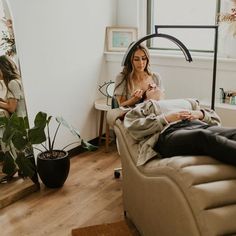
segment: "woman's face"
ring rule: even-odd
[[[140,49],[136,50],[132,59],[132,61],[133,67],[136,72],[143,72],[145,70],[147,63],[147,57],[144,51]]]

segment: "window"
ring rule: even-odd
[[[214,25],[216,21],[217,12],[219,12],[219,0],[215,1],[216,0],[180,0],[176,1],[170,0],[148,0],[148,12],[147,16],[148,28],[148,34],[155,32],[155,25]],[[192,51],[198,51],[211,52],[213,51],[215,30],[213,29],[159,29],[158,32],[161,33],[165,33],[171,35],[175,37],[184,43],[187,48]],[[152,38],[148,43],[150,48],[160,49],[164,49],[177,50],[177,46],[168,40],[160,38]]]

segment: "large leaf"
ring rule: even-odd
[[[16,133],[20,133],[22,137],[23,136],[26,136],[26,131],[25,122],[24,118],[20,117],[17,116],[14,112],[5,124],[3,131],[3,142],[6,142],[4,143],[9,144],[11,140],[14,136]]]
[[[83,140],[81,142],[82,147],[88,150],[89,151],[95,151],[99,148],[98,147],[91,144]]]
[[[82,139],[81,138],[80,132],[71,125],[62,117],[56,117],[56,121],[61,124],[65,127],[69,129],[71,133],[77,137],[78,137],[79,141],[81,141],[81,146],[86,149],[90,151],[94,151],[97,150],[98,147],[91,144],[87,142]],[[68,144],[66,147],[69,146]]]
[[[81,137],[79,131],[77,130],[71,125],[62,117],[56,117],[56,121],[65,127],[69,129],[72,134],[76,136],[80,139],[81,139]]]
[[[12,142],[17,149],[21,151],[22,151],[29,145],[28,140],[26,135],[24,135],[20,132],[16,132],[12,138]]]
[[[5,155],[3,151],[0,151],[0,162],[3,162],[4,161],[4,157]]]
[[[9,119],[6,117],[0,117],[0,127],[1,127],[5,126],[8,122]]]
[[[15,133],[15,130],[14,129],[10,124],[9,122],[3,129],[5,130],[3,130],[3,134],[2,141],[4,142],[8,145],[10,142],[12,138]]]
[[[25,132],[26,128],[25,125],[25,121],[23,117],[18,117],[16,113],[13,113],[10,118],[9,120],[9,124],[12,125],[10,126],[17,130],[23,132]]]
[[[8,175],[10,175],[14,173],[16,169],[16,165],[14,159],[10,153],[11,152],[6,152],[4,156],[3,166],[2,168],[2,172]]]
[[[35,127],[45,128],[47,121],[47,115],[46,113],[39,111],[41,112],[38,112],[35,118],[34,123]]]
[[[16,159],[16,162],[20,170],[22,176],[23,175],[25,177],[32,177],[35,173],[35,167],[33,163],[32,163],[30,159],[25,156],[24,153],[20,152],[19,154],[18,152],[18,155]]]
[[[44,128],[40,127],[35,127],[31,129],[28,132],[28,136],[29,140],[31,143],[32,144],[39,144],[43,143],[46,139],[45,131]]]

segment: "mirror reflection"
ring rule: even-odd
[[[15,43],[14,27],[14,23],[7,0],[0,0],[0,117],[10,117],[14,113],[18,116],[23,117],[27,116],[25,101],[21,76],[19,60],[18,60]],[[1,176],[2,172],[7,173],[3,171],[6,160],[4,157],[6,149],[2,140],[3,128],[0,128],[0,137],[1,141],[0,154],[0,183],[1,181]],[[30,153],[26,153],[25,155],[33,154],[31,150]],[[13,148],[9,151],[14,152]],[[14,173],[11,174],[14,175]]]
[[[109,97],[113,97],[114,90],[115,86],[115,84],[116,83],[112,82],[107,86],[107,90],[106,88],[107,92],[107,94]]]

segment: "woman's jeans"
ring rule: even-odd
[[[163,158],[179,155],[208,155],[224,163],[236,165],[236,129],[232,128],[228,128],[216,126],[210,126],[206,125],[200,126],[188,126],[168,129],[161,134],[157,143],[154,148],[158,152],[160,153]]]

